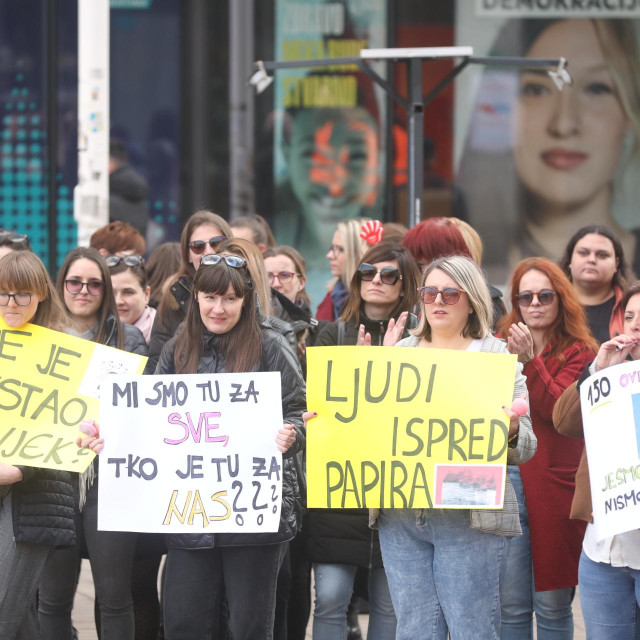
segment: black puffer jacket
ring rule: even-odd
[[[197,549],[224,546],[247,546],[273,544],[292,539],[296,534],[301,507],[301,502],[294,457],[305,445],[305,434],[303,429],[301,416],[305,408],[305,385],[298,360],[289,348],[285,339],[265,322],[262,323],[262,337],[263,341],[260,360],[252,371],[277,371],[281,372],[282,409],[284,421],[296,425],[296,442],[283,457],[282,504],[279,529],[277,533],[238,533],[172,534],[166,536],[168,546],[174,548]],[[198,365],[197,373],[226,373],[226,362],[217,347],[219,336],[206,331],[204,351]],[[164,346],[155,374],[176,374],[174,359],[176,341],[175,337]]]
[[[135,326],[125,323],[121,323],[124,333],[124,341],[123,350],[132,353],[144,356],[147,356],[148,352],[147,344],[141,331]],[[106,346],[112,347],[116,347],[117,342],[116,321],[113,316],[109,316],[107,320],[107,337]]]
[[[176,282],[172,284],[168,292],[164,295],[155,318],[150,338],[149,349],[149,359],[145,370],[145,374],[152,374],[155,370],[164,345],[175,335],[180,324],[184,321],[191,297],[191,280],[185,276],[181,276]]]
[[[71,481],[71,474],[66,471],[19,466],[24,480],[11,486],[12,516],[15,542],[64,547],[75,545],[75,531],[73,487]]]
[[[309,558],[313,563],[346,564],[369,568],[378,568],[382,566],[382,559],[377,531],[369,528],[369,517],[367,509],[308,509],[308,536],[307,549]],[[358,336],[358,326],[352,322],[342,323],[344,335],[339,343],[340,320],[324,326],[318,336],[316,346],[356,345]],[[381,346],[389,321],[375,321],[368,318],[361,313],[360,318],[367,332],[371,334],[371,345]],[[410,314],[407,323],[407,328],[413,328],[417,323],[416,317]],[[404,338],[409,335],[405,329]]]

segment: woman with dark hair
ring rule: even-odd
[[[359,567],[370,570],[368,578],[370,610],[369,637],[382,640],[395,638],[396,620],[381,556],[378,534],[369,529],[367,509],[311,509],[308,515],[308,555],[314,566],[316,596],[313,627],[313,636],[319,640],[347,637],[347,610],[352,594],[356,573]],[[365,337],[368,344],[381,345],[389,325],[403,327],[408,314],[417,303],[418,270],[408,250],[383,242],[367,250],[361,259],[351,280],[347,300],[339,321],[324,326],[318,337],[315,346],[355,345]],[[407,323],[410,327],[415,324],[415,317],[411,316]]]
[[[591,225],[580,228],[570,239],[559,265],[573,284],[579,299],[585,309],[589,326],[593,335],[599,343],[604,343],[622,331],[624,313],[620,303],[624,286],[628,275],[628,269],[624,256],[623,248],[619,240],[608,227],[601,225]]]
[[[586,456],[584,452],[576,478],[576,488],[571,507],[571,517],[588,522],[579,563],[579,591],[587,635],[590,640],[624,640],[637,637],[640,626],[638,611],[640,604],[640,529],[635,529],[599,540],[595,532],[589,472]],[[624,311],[623,332],[601,345],[596,358],[584,371],[577,384],[568,388],[557,402],[553,414],[554,425],[561,435],[576,438],[583,438],[583,428],[579,386],[593,373],[629,360],[640,361],[640,282],[636,282],[623,293],[620,304]]]
[[[19,234],[13,231],[4,229],[0,229],[0,258],[10,252],[17,251],[31,250],[28,237],[26,234]]]
[[[581,304],[570,282],[559,267],[546,258],[530,258],[518,263],[510,281],[512,311],[501,320],[499,328],[510,352],[518,355],[527,378],[532,424],[538,443],[537,452],[533,459],[519,466],[508,466],[508,473],[517,495],[523,536],[512,540],[506,566],[506,575],[501,592],[502,620],[502,639],[533,638],[532,618],[535,611],[538,638],[573,638],[572,602],[578,580],[578,562],[584,530],[584,524],[568,519],[575,483],[575,478],[584,442],[560,437],[553,427],[551,418],[554,405],[565,389],[579,377],[585,365],[592,360],[597,344],[590,333]]]
[[[209,640],[212,621],[221,595],[225,592],[229,610],[229,627],[234,640],[265,640],[273,637],[276,580],[287,542],[295,536],[300,503],[294,456],[304,444],[301,417],[305,403],[305,387],[297,361],[279,334],[260,322],[254,285],[242,257],[229,255],[205,255],[193,280],[192,297],[182,329],[165,345],[156,370],[157,374],[181,374],[263,371],[276,371],[281,373],[283,416],[285,423],[274,437],[283,456],[282,504],[280,526],[277,533],[247,534],[238,533],[204,534],[171,534],[166,537],[169,548],[164,589],[164,630],[167,640]],[[99,437],[86,439],[83,444],[99,452],[103,441]]]
[[[120,532],[97,531],[98,467],[96,459],[86,472],[80,475],[77,487],[76,524],[79,540],[86,544],[99,604],[102,639],[134,639],[134,619],[131,592],[131,573],[137,534]],[[82,338],[144,356],[147,352],[147,345],[141,331],[131,325],[122,323],[119,318],[109,271],[103,258],[96,249],[79,247],[71,251],[62,263],[57,280],[57,289],[71,317],[76,332]],[[72,633],[71,614],[77,582],[80,543],[70,548],[56,551],[47,564],[42,577],[39,600],[40,637],[47,640],[68,640]]]
[[[533,254],[556,258],[562,252],[564,241],[576,229],[591,223],[607,225],[620,237],[636,268],[639,260],[637,203],[639,198],[638,170],[640,159],[640,63],[634,20],[566,19],[510,19],[501,30],[488,55],[568,59],[572,83],[559,89],[550,75],[533,70],[485,69],[473,108],[466,145],[461,158],[458,180],[468,199],[471,223],[482,235],[490,261],[503,265]]]
[[[232,230],[233,237],[246,239],[256,245],[262,254],[269,248],[274,247],[276,244],[272,230],[266,220],[260,215],[257,214],[252,216],[242,216],[235,218],[229,223]]]
[[[171,275],[176,273],[180,267],[181,259],[181,251],[179,242],[166,242],[155,248],[151,253],[146,263],[150,293],[149,305],[156,310],[160,303],[163,291],[162,289],[164,284]]]
[[[0,574],[0,637],[4,640],[39,638],[36,605],[36,597],[40,576],[47,560],[57,547],[69,546],[75,544],[75,531],[72,474],[64,471],[25,466],[15,466],[0,462],[0,556],[2,563]],[[58,331],[65,331],[69,325],[69,320],[46,270],[40,259],[31,251],[11,251],[0,259],[0,318],[10,330],[21,330],[27,323]]]
[[[183,228],[180,240],[181,260],[179,270],[165,282],[149,345],[149,359],[145,373],[153,373],[163,347],[174,334],[179,325],[185,319],[187,307],[191,297],[191,283],[200,264],[202,256],[215,252],[217,247],[224,239],[233,237],[228,223],[220,216],[207,210],[201,210],[192,215]]]

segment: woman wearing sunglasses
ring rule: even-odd
[[[116,638],[125,640],[134,638],[134,622],[131,592],[131,572],[137,533],[97,531],[98,469],[97,460],[78,479],[77,512],[76,517],[78,540],[86,544],[100,609],[101,637],[105,640]],[[147,345],[139,329],[121,322],[118,315],[109,272],[104,260],[96,249],[79,247],[70,252],[62,263],[57,280],[57,288],[71,317],[76,332],[82,338],[137,354],[147,355]],[[56,551],[45,567],[40,588],[39,605],[41,637],[48,640],[68,640],[72,635],[71,613],[77,582],[78,563],[81,545]]]
[[[284,338],[261,320],[257,307],[256,284],[252,281],[244,258],[232,255],[205,255],[193,281],[192,300],[182,329],[164,348],[156,370],[156,374],[178,374],[256,371],[277,371],[281,373],[283,418],[286,423],[274,436],[283,455],[282,511],[279,532],[272,534],[241,534],[167,535],[168,551],[164,596],[164,626],[166,639],[209,640],[211,623],[216,610],[216,602],[224,591],[228,602],[230,631],[235,640],[264,640],[273,637],[276,581],[287,543],[296,533],[300,501],[294,456],[304,444],[301,417],[305,403],[305,387],[298,362],[286,345]]]
[[[369,638],[378,640],[395,639],[396,620],[381,556],[378,534],[369,529],[367,509],[313,509],[308,512],[309,530],[308,553],[314,567],[316,593],[313,628],[313,639],[326,640],[347,638],[347,610],[352,594],[356,573],[359,567],[369,570],[368,584],[370,608]],[[363,336],[368,334],[371,345],[381,345],[388,326],[407,314],[417,302],[418,269],[408,250],[383,242],[368,250],[361,259],[351,280],[345,307],[338,321],[327,325],[322,329],[316,342],[316,346],[356,345]]]
[[[523,536],[512,541],[507,562],[507,571],[502,594],[502,638],[533,638],[532,617],[536,612],[537,634],[540,639],[573,637],[572,602],[578,580],[578,564],[585,527],[584,522],[568,519],[575,486],[575,476],[583,447],[583,441],[561,437],[553,427],[552,412],[556,402],[566,388],[579,377],[585,365],[592,361],[597,345],[590,333],[582,306],[574,289],[560,268],[546,258],[528,258],[517,265],[510,282],[512,311],[500,322],[499,328],[510,352],[516,354],[523,365],[529,391],[532,426],[538,442],[537,455],[521,467],[508,466],[508,473],[517,495]]]
[[[55,548],[75,544],[74,502],[71,474],[65,471],[10,465],[0,462],[0,639],[38,638],[38,623],[35,601],[40,576],[47,559]],[[68,328],[69,321],[45,267],[39,258],[30,251],[11,252],[0,259],[0,317],[10,330],[19,330],[28,323],[62,332]],[[3,364],[3,378],[11,367]]]
[[[514,490],[507,479],[505,490],[504,508],[495,510],[441,509],[418,510],[386,509],[372,513],[379,528],[381,547],[393,602],[398,620],[397,640],[411,640],[428,636],[444,640],[449,636],[454,640],[469,638],[496,638],[500,628],[500,612],[498,602],[503,567],[511,537],[520,534]],[[478,266],[468,257],[450,256],[435,260],[425,268],[420,295],[421,321],[411,336],[397,343],[399,347],[435,348],[494,353],[507,353],[504,343],[491,335],[492,301],[484,276]],[[528,461],[535,452],[535,440],[527,413],[520,418],[508,408],[502,407],[509,420],[509,443],[507,459],[511,465]],[[525,379],[518,364],[513,391],[514,400],[526,392]]]
[[[151,332],[157,310],[149,306],[150,290],[144,260],[141,256],[132,255],[124,257],[116,256],[108,256],[104,260],[110,271],[112,285],[118,313],[121,321],[135,326],[139,328],[148,344],[150,340]]]
[[[232,238],[232,233],[228,224],[220,215],[202,209],[193,214],[185,224],[180,239],[181,262],[178,272],[169,278],[165,284],[152,331],[149,346],[149,360],[145,373],[153,373],[162,349],[166,343],[175,333],[179,325],[184,321],[188,304],[191,298],[191,283],[204,255],[215,253],[218,246],[225,238]]]

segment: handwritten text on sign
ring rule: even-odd
[[[83,472],[95,456],[91,451],[77,448],[75,441],[80,434],[76,426],[83,420],[89,418],[97,419],[99,408],[99,386],[103,375],[111,373],[142,373],[146,358],[31,324],[15,329],[9,327],[0,320],[0,461],[6,463]]]
[[[100,457],[100,475],[98,529],[105,530],[173,533],[186,532],[276,532],[279,526],[282,476],[282,457],[275,443],[277,432],[282,426],[280,373],[249,373],[121,377],[103,390],[101,397],[101,434],[106,442]]]
[[[309,423],[307,437],[308,506],[318,508],[383,507],[387,508],[468,507],[494,507],[502,505],[509,422],[501,406],[511,405],[516,367],[516,356],[446,350],[384,347],[319,347],[308,349],[308,407],[320,414]]]
[[[597,538],[601,539],[640,527],[640,362],[634,361],[607,368],[589,377],[580,387],[584,433],[588,459],[594,522]]]

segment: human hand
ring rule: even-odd
[[[625,361],[631,352],[633,357],[638,350],[638,339],[630,335],[622,334],[602,344],[596,357],[596,361],[595,370],[599,371],[605,368],[619,364]]]
[[[296,440],[296,434],[294,425],[290,424],[284,423],[282,428],[278,432],[276,438],[276,442],[278,449],[281,453],[286,453]]]
[[[19,482],[23,479],[23,475],[21,470],[18,467],[0,462],[0,485],[10,485]]]
[[[394,346],[402,337],[408,317],[408,312],[404,311],[399,317],[396,322],[392,317],[390,320],[383,341],[383,346]]]
[[[75,441],[78,447],[92,450],[94,453],[98,454],[102,451],[104,444],[104,439],[99,437],[99,425],[93,420],[88,420],[80,423],[78,429],[89,437],[83,438],[79,438]]]
[[[534,345],[532,336],[526,324],[522,322],[518,322],[511,325],[509,329],[509,334],[507,340],[507,347],[510,353],[518,355],[518,361],[525,365],[529,361],[534,358]]]
[[[519,430],[520,416],[510,408],[503,405],[502,409],[503,409],[510,421],[509,426],[508,438],[510,440],[518,434]]]
[[[302,340],[297,343],[298,358],[301,360],[305,357],[306,353],[306,340]]]
[[[356,345],[359,346],[371,346],[371,337],[370,333],[365,332],[365,328],[363,324],[360,324],[359,326],[357,342]]]
[[[302,414],[302,418],[304,422],[304,426],[306,430],[308,423],[308,422],[319,415],[314,411],[307,411]]]

